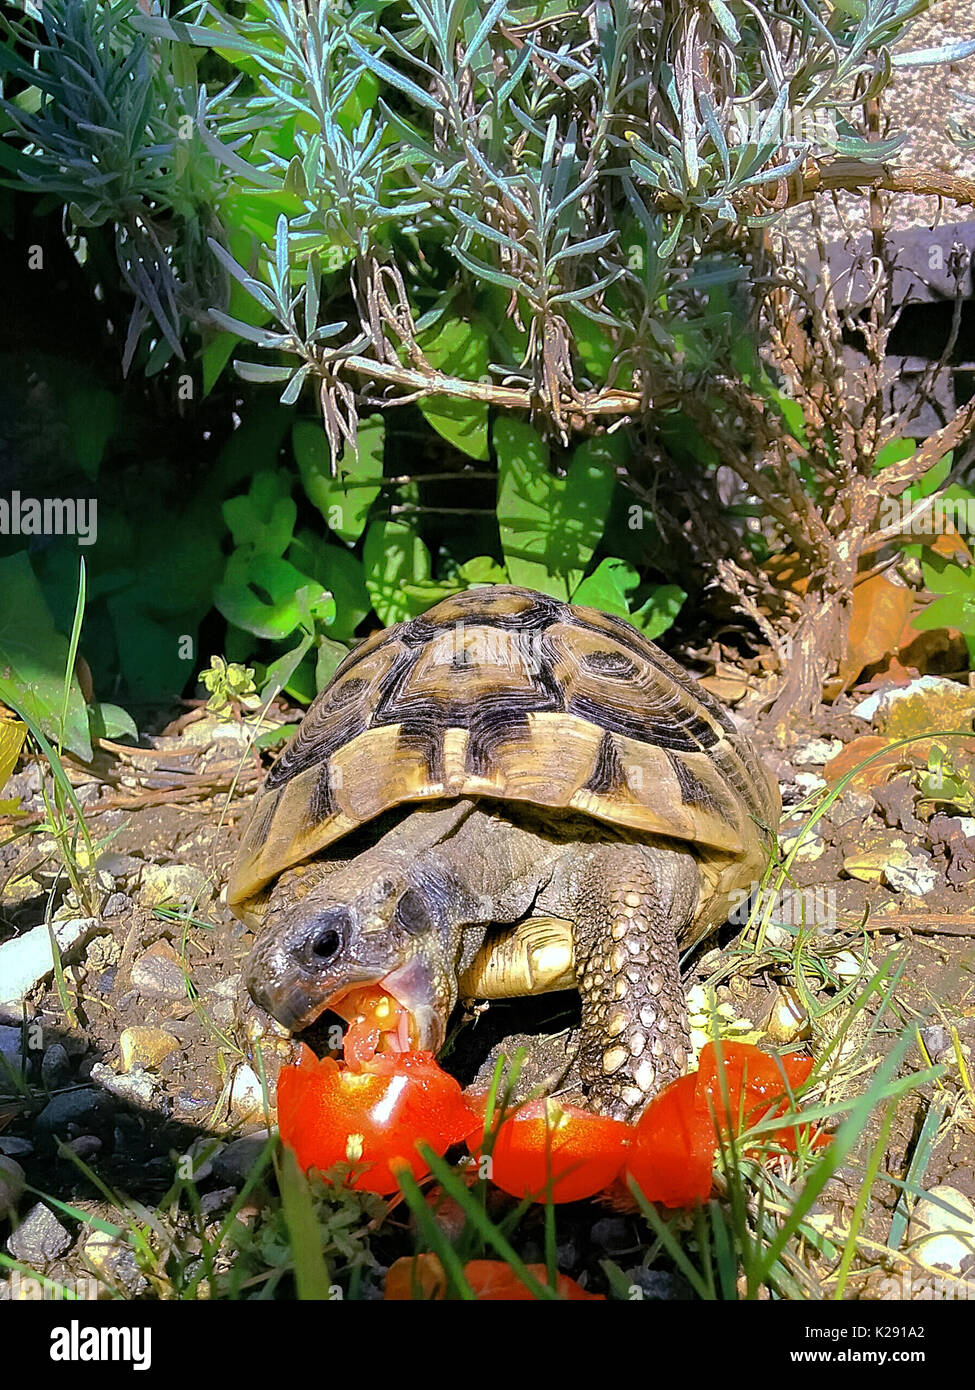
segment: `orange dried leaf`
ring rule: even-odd
[[[886,748],[890,748],[894,740],[878,735],[866,735],[851,741],[838,755],[825,765],[823,774],[828,784],[834,785],[866,759]],[[867,789],[885,782],[894,770],[912,761],[908,755],[908,749],[902,748],[890,752],[889,756],[878,758],[856,774],[851,785],[861,789]]]
[[[929,541],[926,536],[924,542],[925,546],[936,554],[947,559],[957,558],[967,565],[971,563],[973,558],[972,553],[963,536],[952,528],[932,537]]]
[[[854,587],[847,650],[839,674],[844,687],[851,685],[864,668],[884,659],[898,649],[900,638],[914,605],[915,592],[903,584],[894,583],[886,574],[874,574]]]

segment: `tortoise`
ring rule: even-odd
[[[777,787],[729,713],[676,663],[623,619],[522,588],[498,585],[469,589],[364,640],[339,666],[267,777],[244,832],[226,893],[231,910],[259,932],[244,974],[252,999],[291,1032],[301,1031],[353,989],[379,983],[410,1010],[414,1046],[436,1052],[444,1042],[448,1017],[461,996],[490,998],[576,987],[582,999],[575,1063],[584,1101],[596,1113],[634,1119],[661,1086],[684,1071],[690,1044],[678,955],[726,920],[731,898],[760,879],[770,852],[781,807]]]

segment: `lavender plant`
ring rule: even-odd
[[[242,112],[236,87],[200,97],[199,132],[210,154],[272,201],[291,199],[278,224],[273,267],[293,296],[270,310],[289,336],[299,299],[311,299],[308,267],[317,253],[333,268],[347,261],[357,316],[334,331],[345,340],[324,352],[308,328],[302,342],[264,342],[301,358],[300,375],[318,374],[332,449],[355,435],[355,381],[378,380],[409,396],[458,395],[458,382],[425,358],[419,339],[455,299],[490,289],[504,292],[506,318],[526,335],[489,365],[489,382],[467,382],[469,399],[532,407],[566,439],[571,429],[644,409],[682,373],[670,329],[701,293],[700,266],[728,236],[770,220],[794,198],[812,160],[819,179],[869,177],[895,153],[901,138],[870,139],[858,126],[863,103],[881,92],[892,73],[889,45],[925,6],[924,0],[871,0],[852,8],[790,0],[770,7],[741,0],[692,5],[602,0],[579,9],[478,0],[412,0],[402,7],[256,0],[238,23],[210,4],[133,21],[144,34],[224,51],[254,82]],[[581,358],[580,335],[602,348],[603,373]],[[291,137],[285,149],[266,136],[270,110]]]
[[[768,517],[763,544],[788,544],[801,524],[817,535],[833,525],[810,490],[798,522],[800,482],[784,449],[795,406],[757,363],[751,334],[762,321],[750,271],[764,230],[794,204],[837,190],[932,192],[971,205],[975,188],[958,176],[897,166],[901,134],[882,132],[868,118],[898,65],[959,60],[975,50],[965,42],[921,53],[890,52],[928,0],[773,0],[597,0],[578,8],[550,0],[339,0],[241,0],[237,4],[54,0],[6,25],[3,163],[24,183],[62,202],[80,255],[88,228],[113,228],[119,271],[133,303],[123,356],[155,368],[194,342],[209,391],[242,341],[268,356],[234,360],[246,381],[277,383],[288,406],[315,387],[329,449],[324,470],[305,440],[295,452],[304,488],[341,545],[361,544],[365,586],[380,617],[405,613],[477,575],[516,579],[523,572],[569,598],[584,583],[614,612],[642,613],[650,597],[644,560],[627,541],[608,479],[624,485],[638,512],[656,513],[650,459],[689,452],[706,477],[727,462]],[[495,552],[433,557],[419,532],[424,511],[411,476],[395,481],[358,462],[366,413],[411,403],[460,455],[499,467]],[[585,486],[594,529],[584,562],[564,559],[540,520],[549,492]],[[631,441],[593,464],[570,450],[578,433]],[[756,416],[773,424],[749,446],[740,425]],[[331,590],[338,545],[315,562]],[[755,618],[746,580],[735,580],[742,607]],[[221,611],[244,611],[224,582]],[[848,589],[857,559],[828,582]],[[518,554],[511,537],[528,532],[532,553]],[[509,412],[528,414],[532,424],[505,429]],[[331,630],[319,614],[316,641]],[[843,650],[842,632],[823,661]]]

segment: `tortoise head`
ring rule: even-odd
[[[351,990],[377,984],[410,1010],[413,1047],[436,1052],[444,1041],[447,1020],[457,998],[456,963],[461,931],[452,924],[444,886],[414,870],[382,862],[371,869],[368,855],[342,863],[311,862],[284,873],[273,888],[262,933],[246,965],[245,982],[254,1001],[287,1029],[299,1032]]]

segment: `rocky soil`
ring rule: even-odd
[[[57,844],[43,833],[17,838],[0,851],[4,886],[0,938],[0,1224],[1,1248],[22,1267],[0,1282],[3,1297],[23,1296],[25,1270],[57,1281],[90,1279],[122,1296],[160,1296],[160,1284],[126,1239],[92,1228],[95,1216],[119,1227],[119,1203],[126,1199],[154,1211],[181,1175],[194,1177],[202,1229],[214,1231],[240,1194],[268,1131],[261,1084],[235,1012],[242,961],[253,939],[221,901],[228,864],[257,770],[244,727],[206,717],[185,720],[135,754],[120,754],[110,780],[79,780],[78,790],[95,847],[95,913],[84,913],[67,890]],[[975,1133],[972,1082],[975,1027],[975,819],[922,800],[916,768],[897,770],[872,787],[852,783],[810,827],[810,809],[827,789],[831,762],[873,725],[845,696],[787,755],[768,744],[765,754],[780,780],[785,808],[781,848],[797,850],[761,926],[744,927],[748,907],[689,963],[687,985],[699,1043],[708,1032],[808,1048],[817,1057],[842,1038],[824,1095],[855,1096],[906,1027],[913,1038],[901,1075],[938,1064],[940,1077],[902,1093],[896,1104],[849,1294],[881,1298],[908,1267],[921,1282],[931,1274],[902,1232],[898,1251],[887,1245],[899,1207],[896,1180],[906,1178],[932,1105],[939,1117],[923,1175],[924,1190],[951,1188],[963,1202],[975,1198]],[[561,1270],[605,1290],[600,1260],[612,1259],[653,1298],[685,1296],[679,1276],[660,1259],[645,1267],[646,1229],[633,1214],[583,1202],[560,1210]],[[875,1113],[855,1154],[830,1183],[816,1211],[820,1230],[842,1236],[861,1188],[863,1163],[883,1117]],[[495,1005],[476,1023],[484,1038],[573,1022],[562,995],[520,1005]],[[379,1296],[384,1262],[413,1249],[407,1222],[397,1215],[362,1255],[361,1296]],[[975,1278],[975,1226],[944,1240],[938,1277]],[[31,764],[7,786],[37,823],[41,822],[40,768]],[[519,1247],[526,1259],[541,1259],[541,1210],[519,1227]],[[44,910],[50,900],[64,978],[56,980]],[[243,1229],[261,1225],[261,1203],[256,1198],[237,1219]],[[820,1253],[811,1260],[818,1286],[828,1287],[831,1262]],[[272,1085],[276,1061],[273,1044],[264,1058]],[[886,968],[886,994],[870,981]],[[476,1037],[472,1016],[460,1037]]]

